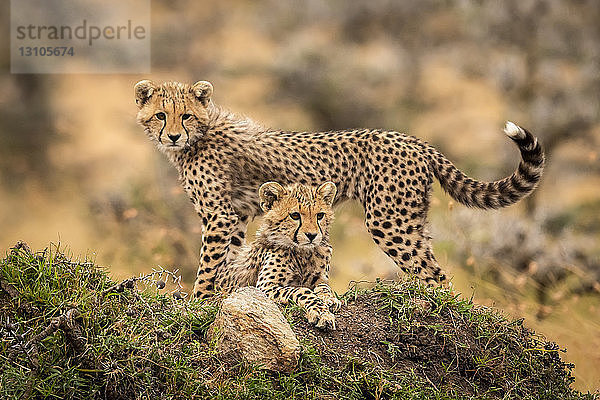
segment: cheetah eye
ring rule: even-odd
[[[189,119],[192,115],[187,113],[186,113],[182,115],[182,119],[185,120]]]
[[[160,120],[165,120],[166,118],[166,114],[162,112],[160,112],[155,114],[156,118]]]
[[[324,218],[325,214],[326,213],[320,212],[315,216],[317,216],[317,220],[322,220]]]
[[[299,220],[301,217],[300,213],[296,212],[294,212],[289,214],[290,218],[294,220]]]

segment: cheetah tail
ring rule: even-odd
[[[485,209],[496,209],[513,204],[530,194],[537,186],[541,178],[545,160],[544,151],[536,138],[530,132],[511,122],[507,122],[504,130],[505,134],[517,144],[521,153],[521,160],[516,170],[509,177],[493,182],[482,182],[471,179],[453,165],[447,158],[434,148],[430,146],[427,147],[434,173],[444,190],[459,202],[467,206]]]

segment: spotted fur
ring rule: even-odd
[[[259,191],[259,198],[265,215],[252,244],[243,246],[239,255],[234,261],[217,269],[215,280],[215,288],[217,292],[228,293],[237,287],[248,286],[256,286],[274,300],[284,304],[291,300],[305,309],[308,320],[321,328],[335,329],[335,320],[331,311],[335,311],[342,305],[328,285],[332,249],[329,240],[329,228],[333,218],[332,205],[336,190],[335,185],[329,181],[316,188],[311,188],[301,184],[296,184],[284,187],[274,182],[269,182],[262,185]]]
[[[364,207],[366,225],[375,242],[404,271],[416,274],[428,282],[443,281],[445,277],[433,255],[427,228],[427,219],[433,176],[450,195],[467,206],[483,208],[498,208],[513,204],[533,191],[540,180],[544,164],[544,153],[536,138],[527,131],[511,123],[506,125],[506,133],[519,147],[522,159],[516,171],[509,177],[493,182],[481,182],[467,177],[436,149],[417,138],[393,131],[365,129],[324,132],[288,132],[263,128],[248,119],[225,111],[211,101],[213,86],[204,80],[193,85],[171,82],[159,84],[143,80],[135,86],[136,100],[139,108],[138,121],[160,150],[165,153],[178,170],[184,188],[202,219],[203,233],[200,264],[194,292],[197,297],[209,296],[215,289],[215,272],[229,260],[234,259],[244,241],[247,220],[262,213],[255,188],[265,181],[276,181],[285,185],[295,182],[313,186],[326,181],[333,181],[338,188],[334,204],[349,199],[357,199]]]

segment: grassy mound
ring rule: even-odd
[[[344,295],[345,305],[337,318],[338,331],[321,332],[306,324],[298,308],[290,307],[285,311],[304,347],[298,369],[290,375],[269,372],[250,365],[224,366],[205,334],[218,309],[218,300],[207,302],[185,301],[170,295],[158,294],[156,288],[139,291],[133,281],[117,284],[91,262],[73,260],[54,248],[33,254],[23,245],[10,250],[0,264],[0,398],[136,399],[140,398],[259,399],[313,398],[318,399],[468,399],[472,398],[535,399],[593,399],[571,389],[571,366],[561,362],[556,344],[543,341],[522,326],[520,321],[509,321],[496,313],[455,296],[448,289],[426,288],[417,282],[381,283],[368,290],[352,290]]]

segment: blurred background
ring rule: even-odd
[[[152,2],[152,75],[10,75],[8,41],[2,40],[0,57],[0,247],[2,254],[19,239],[38,249],[59,242],[75,255],[91,256],[117,279],[148,271],[155,265],[181,269],[187,288],[191,288],[198,258],[200,222],[178,184],[176,172],[136,126],[133,85],[140,79],[195,81],[210,80],[215,86],[214,101],[271,127],[292,130],[324,130],[357,127],[396,129],[428,140],[474,178],[492,180],[510,174],[520,160],[517,149],[501,132],[507,118],[524,126],[540,137],[547,153],[547,167],[542,184],[533,197],[505,210],[480,212],[455,204],[436,184],[430,216],[436,256],[452,278],[457,291],[481,304],[494,306],[510,317],[525,318],[527,326],[569,350],[564,357],[575,364],[576,388],[591,391],[600,388],[600,5],[596,0],[510,0],[499,2],[425,0],[417,2],[385,0],[280,1],[167,0]],[[342,293],[351,280],[393,279],[398,271],[367,235],[360,207],[350,202],[339,207],[333,233],[334,255],[331,285]],[[0,6],[5,22],[9,14],[8,1]],[[1,31],[9,38],[6,23]]]

